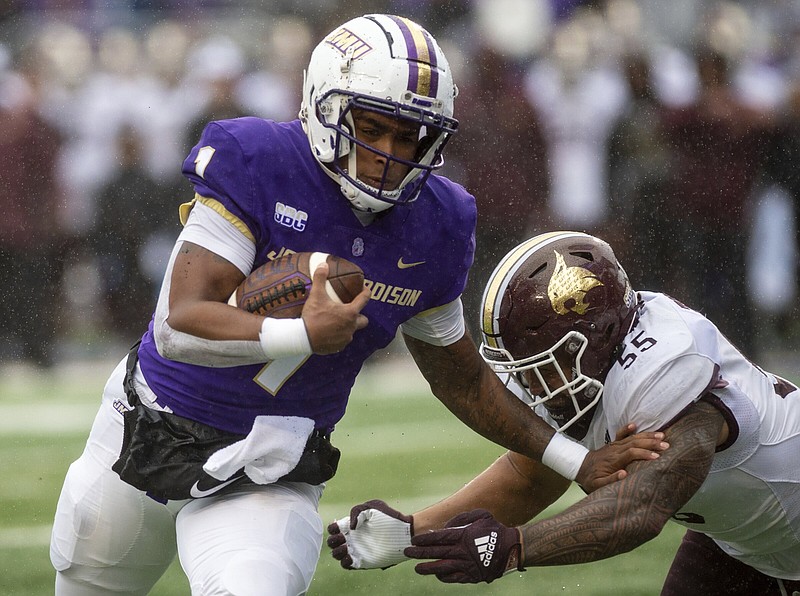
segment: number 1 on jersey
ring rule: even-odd
[[[195,171],[200,178],[204,178],[204,173],[209,163],[215,152],[214,148],[210,146],[204,146],[198,150],[197,156],[195,160]]]

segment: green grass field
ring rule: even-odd
[[[429,394],[415,369],[395,364],[371,366],[358,381],[347,414],[334,435],[334,442],[343,452],[338,475],[330,482],[320,506],[324,522],[346,515],[351,505],[372,498],[382,498],[396,508],[409,512],[448,495],[483,469],[503,451],[463,426]],[[9,367],[0,376],[0,594],[7,596],[40,596],[52,593],[53,573],[48,556],[49,532],[61,482],[69,463],[81,453],[104,382],[115,361],[63,365],[46,374],[24,367]],[[571,594],[637,596],[657,594],[683,530],[671,523],[660,537],[633,552],[606,561],[580,566],[530,569],[524,573],[506,577],[488,586],[451,586],[414,574],[412,564],[406,563],[384,571],[342,571],[325,547],[309,595],[425,595],[429,594],[538,595]],[[152,591],[153,596],[182,596],[190,592],[177,561]],[[580,498],[581,492],[573,489],[549,511],[555,511]]]

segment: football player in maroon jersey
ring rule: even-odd
[[[595,449],[632,422],[644,430],[663,431],[670,446],[659,458],[633,462],[625,479],[602,487],[554,517],[527,523],[564,493],[570,482],[533,459],[510,451],[454,495],[409,517],[376,500],[364,503],[329,528],[333,556],[347,568],[385,567],[409,558],[434,560],[417,563],[416,572],[450,583],[488,582],[525,567],[589,562],[624,553],[655,537],[670,519],[688,528],[661,591],[662,595],[780,596],[800,591],[800,468],[794,459],[800,448],[800,393],[795,385],[750,363],[709,320],[664,294],[633,290],[610,245],[592,236],[574,232],[552,232],[527,240],[505,256],[490,277],[483,297],[481,353],[496,371],[553,428]]]

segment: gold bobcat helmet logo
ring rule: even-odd
[[[583,316],[590,305],[584,300],[588,291],[595,287],[604,285],[592,272],[584,268],[575,266],[568,268],[562,255],[555,251],[556,266],[548,285],[548,294],[553,310],[560,315],[566,315],[571,311]]]

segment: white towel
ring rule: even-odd
[[[237,471],[242,468],[250,479],[257,484],[271,484],[295,468],[304,450],[306,443],[314,428],[314,420],[302,417],[258,416],[255,420],[251,431],[245,438],[222,449],[211,455],[203,467],[208,474],[219,480],[227,480]]]

